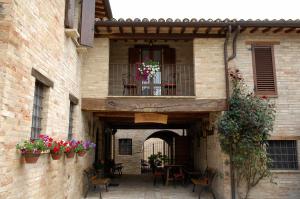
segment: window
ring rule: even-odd
[[[268,154],[272,161],[271,168],[274,169],[298,169],[297,150],[297,142],[294,140],[271,140],[273,141],[269,141],[269,145],[267,149]]]
[[[38,138],[41,132],[42,111],[43,99],[44,85],[40,82],[38,81],[37,80],[35,84],[34,99],[33,106],[32,123],[31,134],[31,138]]]
[[[132,155],[132,139],[119,139],[119,155]]]
[[[277,95],[276,78],[275,68],[274,63],[274,57],[273,46],[252,45],[252,49],[253,61],[253,65],[255,89],[256,94],[261,95],[266,95],[273,96]]]
[[[72,137],[73,123],[73,115],[75,104],[71,101],[70,101],[69,116],[69,123],[68,136],[68,140],[71,140],[73,136]]]

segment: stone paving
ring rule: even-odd
[[[152,176],[148,175],[135,175],[137,176],[129,175],[122,175],[124,176],[112,179],[112,184],[119,184],[119,186],[109,186],[109,191],[105,192],[104,188],[102,188],[102,198],[105,199],[198,199],[198,191],[196,188],[196,192],[192,192],[192,184],[187,185],[183,185],[179,184],[175,187],[172,183],[168,186],[164,186],[160,180],[156,185],[157,186],[153,186],[153,181]],[[95,191],[91,190],[88,195],[87,199],[94,199],[99,198],[99,191],[97,188]],[[210,199],[213,197],[209,193],[203,192],[201,195],[201,199]]]

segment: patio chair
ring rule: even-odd
[[[211,169],[207,169],[206,175],[205,176],[198,179],[191,179],[192,182],[194,186],[193,187],[193,193],[195,190],[195,186],[200,186],[199,196],[198,198],[200,199],[201,193],[206,189],[207,191],[212,193],[214,199],[215,199],[215,197],[214,193],[212,189],[212,183],[216,174],[216,171]]]
[[[87,169],[89,170],[84,170],[84,187],[85,191],[84,198],[86,198],[89,190],[92,186],[94,189],[95,190],[98,185],[99,187],[99,198],[102,199],[101,188],[101,186],[105,186],[106,191],[108,191],[108,189],[107,188],[110,182],[110,179],[108,178],[98,178],[95,171],[92,169]]]
[[[155,187],[157,179],[158,178],[162,177],[161,178],[164,185],[165,177],[165,172],[163,168],[161,167],[155,167],[154,169],[153,176],[154,177],[153,184]]]
[[[137,95],[137,82],[134,76],[126,74],[122,74],[123,91],[123,96],[127,95],[128,96],[133,96]]]

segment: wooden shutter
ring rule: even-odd
[[[137,63],[141,62],[140,57],[141,59],[141,53],[140,55],[141,49],[139,48],[129,48],[128,55],[129,64],[128,69],[128,75],[136,76],[135,75],[137,69],[136,68],[136,63]]]
[[[65,27],[68,28],[73,28],[74,26],[75,10],[75,0],[66,0],[65,3]]]
[[[176,63],[176,59],[175,50],[174,48],[164,48],[163,51],[163,64],[170,65],[174,65]]]
[[[258,46],[254,45],[252,47],[254,66],[254,74],[255,90],[256,94],[261,95],[277,95],[276,80],[276,76],[274,62],[273,50],[273,46]]]
[[[140,62],[140,55],[141,57],[140,52],[140,48],[129,48],[128,56],[129,60],[129,64],[135,64],[139,62]]]
[[[83,0],[82,3],[81,15],[80,32],[80,43],[81,45],[93,47],[94,35],[94,30],[95,12],[95,0]]]

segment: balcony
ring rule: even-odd
[[[194,66],[189,64],[160,65],[160,71],[155,74],[153,78],[142,79],[138,77],[137,67],[136,64],[109,64],[109,96],[195,96],[194,87]]]

